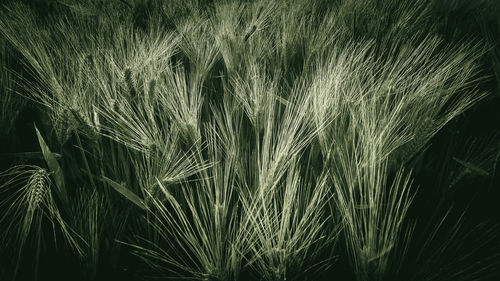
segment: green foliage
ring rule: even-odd
[[[463,154],[449,152],[450,146],[440,144],[449,130],[468,130],[465,115],[479,116],[477,108],[498,100],[498,18],[492,16],[494,2],[420,0],[256,1],[62,0],[32,3],[20,0],[6,2],[0,9],[0,140],[15,151],[0,151],[3,166],[10,167],[0,176],[0,221],[2,249],[16,257],[2,274],[15,280],[23,268],[37,276],[39,266],[57,266],[42,262],[43,255],[62,253],[72,271],[81,273],[81,280],[100,280],[127,271],[128,278],[157,277],[196,280],[314,280],[348,271],[359,281],[410,279],[406,272],[412,272],[414,280],[473,280],[498,273],[494,242],[499,234],[495,219],[477,219],[481,227],[471,229],[467,201],[456,197],[472,179],[490,184],[485,193],[494,191],[499,150],[497,142],[466,141],[466,132],[457,133]],[[436,212],[429,211],[425,198],[438,201]],[[432,250],[447,235],[451,239],[438,247],[451,258]],[[495,135],[498,128],[486,124],[487,136]],[[25,123],[36,123],[35,130],[24,131]],[[26,264],[32,248],[35,267]],[[469,19],[461,25],[457,18],[466,14]],[[465,243],[470,251],[454,251]],[[480,259],[485,266],[468,265]],[[436,182],[422,179],[426,176],[436,178]],[[66,244],[55,239],[62,235]],[[443,265],[443,272],[433,265]]]
[[[38,129],[35,124],[35,129],[38,140],[45,160],[50,170],[57,188],[58,188],[58,194],[61,201],[66,205],[68,204],[68,197],[65,184],[63,172],[57,160],[53,154],[40,133]]]
[[[103,177],[103,181],[113,188],[122,195],[140,208],[142,209],[146,209],[145,205],[142,199],[140,198],[124,186],[123,185],[112,180],[104,176]]]

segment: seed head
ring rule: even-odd
[[[35,171],[30,177],[27,185],[28,189],[29,197],[29,201],[32,206],[38,206],[43,199],[46,195],[49,189],[49,184],[50,182],[48,176],[48,172],[44,169],[40,168]]]

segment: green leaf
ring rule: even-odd
[[[146,210],[147,209],[145,204],[141,198],[140,198],[122,184],[116,182],[104,176],[102,176],[102,181],[103,181],[108,184],[125,197],[133,203],[142,209]]]
[[[51,171],[57,188],[59,197],[62,202],[66,204],[68,203],[68,198],[66,189],[65,185],[64,176],[61,168],[56,158],[56,154],[52,153],[44,140],[37,127],[34,124],[35,129],[38,139],[42,152],[44,158],[50,171]]]
[[[22,159],[45,159],[45,158],[42,152],[17,152],[15,153],[1,153],[0,155],[3,157],[15,158]],[[62,157],[60,154],[52,152],[52,156],[57,159]]]
[[[469,162],[464,161],[459,159],[455,157],[453,157],[453,161],[454,160],[461,165],[468,169],[472,172],[474,172],[479,175],[486,176],[490,175],[489,174],[488,172],[481,168]]]

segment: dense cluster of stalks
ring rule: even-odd
[[[499,21],[493,14],[495,1],[451,1],[445,5],[440,0],[234,1],[57,0],[53,1],[8,1],[0,10],[0,140],[4,147],[0,152],[0,230],[1,280],[35,280],[40,276],[77,280],[110,280],[114,278],[168,278],[194,280],[418,280],[483,280],[500,273],[498,217],[471,220],[466,204],[455,195],[477,179],[487,192],[494,192],[500,150],[493,127],[483,139],[445,143],[437,153],[432,139],[454,129],[465,113],[487,101],[497,101],[500,72]],[[467,23],[453,25],[453,19],[471,14]],[[66,273],[56,263],[62,259],[72,273]]]

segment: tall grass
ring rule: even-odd
[[[52,193],[53,186],[47,170],[36,166],[24,165],[19,165],[11,168],[5,171],[1,174],[2,178],[7,178],[0,187],[0,191],[2,194],[1,208],[5,210],[0,218],[0,224],[4,225],[2,232],[2,242],[6,245],[12,245],[16,250],[14,257],[15,262],[14,279],[20,266],[23,251],[29,245],[35,249],[34,264],[34,278],[37,279],[38,266],[42,244],[44,240],[42,228],[44,223],[48,223],[52,226],[53,234],[52,239],[56,239],[56,226],[58,233],[60,230],[64,239],[77,255],[83,255],[82,248],[82,242],[77,233],[72,230],[62,216],[57,203]]]
[[[402,221],[411,202],[409,176],[398,168],[424,147],[428,140],[449,121],[483,97],[472,85],[477,79],[477,59],[482,50],[474,46],[465,46],[437,51],[440,41],[433,38],[427,38],[416,47],[406,46],[395,51],[388,60],[380,60],[373,52],[372,44],[346,44],[348,52],[338,50],[318,71],[312,89],[315,108],[314,119],[320,122],[333,115],[337,116],[329,127],[319,133],[319,137],[324,157],[328,159],[329,172],[337,193],[337,204],[346,225],[346,233],[352,262],[356,269],[359,280],[383,280],[391,266],[388,262],[395,247],[400,247],[403,255],[406,243]]]
[[[200,178],[190,184],[182,182],[179,186],[173,185],[167,185],[158,178],[156,188],[147,192],[146,199],[151,202],[147,219],[156,239],[148,238],[141,238],[139,244],[133,245],[135,252],[155,268],[161,271],[175,273],[180,277],[187,277],[199,280],[237,280],[240,272],[242,258],[240,253],[245,246],[245,240],[238,236],[238,218],[239,206],[236,193],[237,183],[235,175],[235,157],[224,150],[224,145],[218,144],[220,140],[214,125],[206,129],[209,137],[207,147],[208,161],[213,164],[207,169],[199,172]]]
[[[281,94],[278,89],[268,88],[269,96],[263,94],[267,91],[252,87],[255,94],[264,96],[260,97],[266,105],[258,117],[259,102],[250,103],[255,99],[251,95],[237,98],[244,100],[245,112],[253,124],[255,140],[249,164],[246,169],[250,172],[244,185],[250,190],[241,199],[244,209],[243,220],[243,229],[250,237],[251,251],[249,264],[256,269],[267,280],[298,279],[303,278],[302,274],[318,263],[325,262],[319,258],[324,247],[331,247],[336,237],[336,226],[330,229],[325,225],[330,216],[326,215],[330,194],[324,177],[308,174],[306,179],[299,175],[301,168],[300,161],[304,159],[303,152],[317,134],[309,116],[311,105],[310,97],[305,93],[307,86],[300,82],[292,90],[291,94]],[[258,75],[254,77],[255,86],[259,86],[263,78]],[[286,101],[281,95],[289,97]],[[280,110],[284,103],[285,108]]]
[[[498,265],[493,258],[484,261],[486,270],[471,265],[451,274],[457,265],[482,258],[480,250],[454,251],[462,242],[481,230],[467,232],[471,220],[465,210],[443,206],[457,199],[449,192],[429,193],[430,183],[420,180],[427,163],[442,160],[425,152],[445,129],[488,96],[490,77],[496,74],[496,50],[494,32],[482,25],[483,35],[472,34],[470,27],[449,25],[445,19],[457,17],[458,7],[465,7],[464,14],[481,14],[488,1],[471,6],[458,1],[444,5],[431,0],[407,1],[210,1],[83,1],[61,0],[45,5],[30,5],[14,0],[0,7],[1,122],[6,136],[14,137],[15,116],[27,104],[36,111],[33,147],[41,151],[39,159],[13,156],[12,167],[1,174],[0,226],[6,231],[0,249],[16,254],[8,278],[17,278],[29,247],[36,250],[35,265],[48,250],[41,246],[47,241],[63,249],[85,281],[115,276],[121,266],[144,276],[196,280],[303,280],[348,271],[359,281],[407,278],[406,271],[415,273],[414,279],[460,278],[471,281]],[[481,168],[493,162],[492,157],[456,157],[451,171],[441,170],[445,177],[454,176],[446,185],[459,187],[474,171],[494,181],[495,168]],[[427,210],[419,195],[440,197],[439,208],[426,226],[415,213]],[[439,248],[453,255],[464,254],[464,260],[434,253],[431,249],[446,234],[455,239]],[[498,233],[493,231],[477,238],[478,249],[488,248]],[[446,272],[437,270],[432,264],[449,266]],[[411,269],[410,262],[421,265],[422,271]],[[430,236],[426,241],[414,236],[424,233]],[[458,222],[452,224],[452,209]],[[54,239],[62,235],[66,244]],[[482,221],[485,228],[495,223]],[[464,35],[458,40],[449,34]],[[491,154],[498,151],[489,144]]]
[[[24,100],[15,95],[16,87],[16,82],[15,75],[12,70],[14,62],[12,48],[6,40],[2,39],[0,42],[0,85],[2,98],[0,102],[0,123],[3,129],[1,138],[8,136],[11,130],[13,130],[15,122],[26,103]]]

